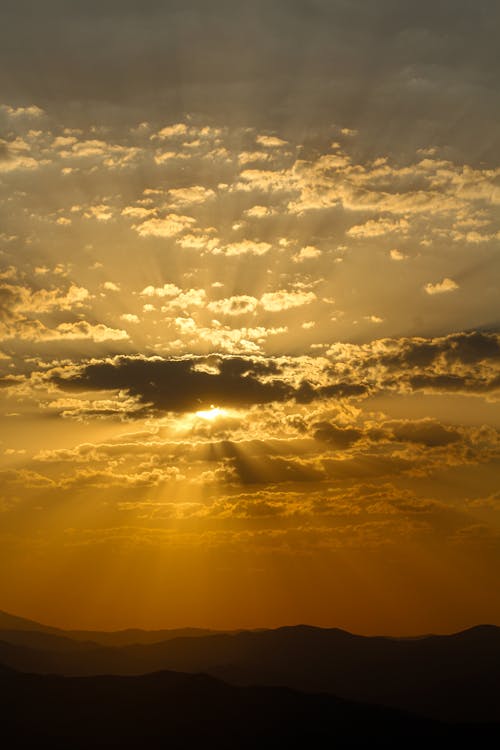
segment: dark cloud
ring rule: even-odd
[[[445,446],[460,440],[460,434],[455,430],[446,427],[437,422],[430,420],[421,420],[419,421],[405,421],[385,423],[384,427],[388,428],[392,433],[394,439],[401,442],[408,442],[420,444],[430,447],[434,447]]]
[[[314,430],[313,434],[316,439],[327,443],[335,448],[344,449],[349,447],[362,438],[363,434],[361,430],[354,428],[341,427],[327,422],[319,422],[312,426]]]
[[[449,391],[454,392],[473,391],[484,390],[481,383],[468,382],[466,378],[461,376],[444,374],[440,375],[424,374],[409,377],[409,383],[412,389],[417,390],[434,390],[442,392]]]
[[[118,357],[112,362],[106,361],[85,365],[79,373],[66,379],[55,375],[53,379],[62,389],[84,391],[109,390],[124,390],[144,403],[162,411],[182,412],[208,408],[213,404],[232,407],[240,407],[285,400],[293,396],[293,389],[280,380],[262,381],[258,377],[276,373],[276,364],[249,360],[237,357],[220,358],[218,372],[209,372],[196,368],[203,365],[204,359],[185,359],[137,358]]]
[[[205,409],[213,405],[228,407],[247,407],[257,404],[294,400],[299,403],[308,403],[319,399],[356,397],[364,394],[367,389],[364,385],[340,383],[329,386],[316,386],[304,379],[297,388],[289,382],[277,362],[271,359],[264,360],[241,357],[196,357],[175,359],[118,356],[112,360],[105,360],[84,365],[75,373],[62,376],[59,370],[48,376],[50,380],[64,390],[81,391],[124,391],[136,398],[144,405],[160,411],[182,412]]]
[[[318,398],[346,398],[364,396],[368,391],[368,386],[364,384],[343,382],[325,386],[315,387],[307,381],[303,381],[294,393],[295,400],[299,403],[307,404]],[[332,372],[328,371],[332,376]]]
[[[342,427],[325,421],[316,423],[312,426],[314,438],[340,450],[346,450],[364,438],[368,439],[373,443],[384,442],[390,439],[399,442],[420,444],[430,448],[445,446],[459,441],[461,437],[459,432],[430,419],[423,419],[415,421],[406,420],[385,422],[379,429],[371,429],[352,427]]]
[[[479,332],[473,332],[466,334],[448,336],[448,347],[446,356],[449,362],[459,361],[465,364],[472,364],[483,361],[490,360],[500,360],[500,337],[496,334],[490,334]]]
[[[408,387],[412,390],[433,390],[437,392],[455,392],[488,393],[497,390],[500,386],[500,377],[498,373],[498,365],[500,358],[500,335],[496,332],[463,332],[436,338],[387,339],[382,342],[384,346],[355,353],[351,365],[350,379],[364,380],[373,386],[375,378],[373,374],[379,371],[378,386],[393,389]]]
[[[363,383],[337,383],[317,389],[319,393],[324,398],[345,398],[361,396],[368,392],[368,386]]]
[[[325,363],[323,371],[324,383],[313,382],[311,363],[290,357],[281,359],[222,355],[170,358],[123,355],[82,365],[65,373],[58,369],[48,373],[47,378],[64,390],[79,391],[123,391],[151,410],[179,412],[199,410],[213,405],[231,407],[247,407],[258,404],[293,401],[299,404],[307,404],[320,400],[359,398],[378,391],[432,390],[438,392],[491,393],[500,388],[500,378],[497,367],[500,346],[498,333],[462,333],[434,339],[404,339],[384,340],[367,346],[339,345],[341,361],[337,367]],[[315,426],[317,439],[344,447],[355,442],[362,435],[325,423]],[[398,439],[431,444],[453,442],[453,433],[434,431],[427,425],[419,431],[405,432],[405,426],[398,427]],[[295,378],[302,370],[303,375],[297,384]]]
[[[469,365],[490,360],[500,360],[500,335],[495,332],[463,332],[428,340],[418,338],[412,339],[402,339],[398,344],[398,350],[388,355],[384,354],[378,359],[387,367],[397,369],[425,368],[431,366],[443,354],[448,364],[459,363]]]

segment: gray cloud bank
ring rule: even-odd
[[[229,121],[266,123],[271,127],[320,129],[332,120],[364,129],[367,149],[374,142],[403,151],[433,142],[460,150],[477,159],[493,157],[498,143],[496,124],[499,114],[497,34],[500,18],[499,4],[488,0],[476,2],[451,0],[412,2],[408,0],[383,0],[373,3],[357,0],[277,0],[271,3],[217,0],[185,2],[66,2],[28,0],[2,3],[0,31],[0,89],[5,100],[71,111],[77,121],[99,108],[100,116],[117,117],[116,108],[136,109],[138,117],[173,116],[187,112],[202,113]]]
[[[159,411],[182,412],[205,408],[212,404],[240,407],[293,400],[304,405],[318,399],[359,397],[384,391],[406,393],[417,391],[467,393],[494,397],[500,388],[499,364],[500,360],[499,336],[495,333],[458,333],[435,339],[383,339],[366,345],[338,344],[332,346],[328,359],[323,359],[319,369],[310,358],[195,357],[172,359],[122,356],[81,365],[77,368],[57,368],[47,373],[47,379],[64,390],[83,392],[102,391],[119,391],[127,393],[148,407]],[[329,425],[319,424],[317,430],[318,439],[348,445],[359,438],[355,431],[334,431]],[[435,440],[441,441],[444,435],[438,435]],[[412,436],[418,442],[419,434]]]

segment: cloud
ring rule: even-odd
[[[258,300],[254,297],[247,295],[237,295],[231,297],[213,301],[208,304],[208,309],[216,314],[229,315],[235,316],[254,312],[257,308],[258,304]]]
[[[395,339],[380,339],[365,345],[335,344],[327,352],[337,368],[342,368],[344,381],[365,383],[370,389],[403,392],[415,390],[433,390],[437,392],[458,392],[484,394],[492,393],[500,389],[500,335],[496,333],[471,332],[426,339],[420,337]]]
[[[149,216],[154,215],[156,209],[147,208],[140,206],[127,206],[121,212],[122,216],[129,216],[133,218],[142,219],[146,218]]]
[[[295,308],[315,302],[317,298],[314,292],[279,290],[279,291],[264,293],[260,299],[260,303],[265,310],[271,312],[277,312]]]
[[[206,291],[203,289],[195,289],[193,288],[182,291],[176,296],[169,299],[162,305],[161,310],[163,312],[170,312],[180,310],[185,311],[192,307],[204,307],[206,302]]]
[[[278,379],[265,381],[261,379],[261,375],[272,375],[276,370],[274,364],[239,358],[220,358],[219,371],[214,374],[195,368],[201,361],[194,359],[131,358],[119,357],[112,361],[85,365],[75,374],[71,374],[66,377],[54,376],[52,381],[65,390],[89,391],[94,390],[124,390],[144,403],[165,411],[183,412],[209,408],[211,404],[240,407],[283,400],[293,395],[293,389]]]
[[[256,137],[256,142],[261,146],[268,148],[279,148],[287,145],[287,141],[275,136],[264,135],[260,135]]]
[[[246,217],[259,219],[271,216],[276,212],[270,207],[260,205],[256,205],[248,209],[244,213]]]
[[[144,288],[140,293],[141,296],[163,298],[167,297],[168,298],[175,297],[182,293],[182,289],[174,284],[170,283],[166,283],[160,287],[155,287],[151,285]]]
[[[228,256],[231,257],[249,254],[251,255],[260,256],[264,255],[269,252],[272,246],[269,242],[257,242],[250,240],[242,240],[242,241],[231,243],[222,248],[218,247],[211,250],[214,254],[219,253],[223,253]]]
[[[427,294],[432,295],[447,293],[455,291],[459,289],[459,285],[455,281],[450,278],[446,277],[440,282],[434,284],[430,283],[430,282],[426,284],[424,288]]]
[[[80,310],[89,304],[91,296],[87,289],[73,284],[65,290],[59,288],[34,290],[26,286],[6,284],[0,286],[0,338],[12,340],[36,341],[61,340],[78,337],[96,340],[106,332],[109,340],[112,336],[118,341],[119,332],[104,325],[95,326],[83,321],[57,324],[52,327],[40,320],[39,316],[49,317],[54,314],[73,313]],[[120,338],[126,338],[125,332],[120,332]]]
[[[0,107],[0,112],[4,113],[10,118],[16,120],[19,118],[37,119],[43,117],[45,114],[44,110],[37,106],[33,105],[16,107],[5,104],[1,104]]]
[[[138,323],[140,322],[140,318],[136,315],[131,313],[125,313],[120,316],[120,319],[126,322],[133,323]]]
[[[215,192],[211,189],[198,185],[194,186],[182,188],[173,188],[168,191],[168,197],[170,200],[171,205],[179,206],[203,204],[215,197]]]
[[[120,290],[120,285],[115,283],[115,282],[110,281],[106,281],[105,283],[104,281],[103,287],[105,290],[110,291],[119,292]]]
[[[407,233],[409,226],[409,222],[405,219],[394,220],[388,219],[374,219],[360,225],[356,225],[350,228],[347,232],[348,235],[357,239],[376,237],[387,234],[397,232]]]
[[[313,427],[313,432],[315,439],[326,443],[338,449],[344,449],[351,446],[363,437],[363,431],[355,428],[341,427],[328,422],[318,422]]]
[[[21,333],[21,338],[26,340],[41,341],[56,341],[89,340],[98,343],[110,341],[124,341],[130,339],[128,334],[125,330],[111,328],[102,323],[92,324],[86,321],[79,321],[72,323],[62,323],[53,329],[43,328],[36,328],[31,333],[27,330]]]
[[[165,126],[159,130],[155,137],[164,138],[166,139],[174,137],[184,136],[188,133],[188,129],[186,123],[174,123],[176,124]]]
[[[446,427],[435,421],[430,419],[424,419],[416,421],[401,421],[385,422],[382,429],[388,429],[392,434],[393,439],[397,441],[414,443],[424,445],[428,447],[436,447],[447,446],[460,440],[460,434],[457,430]]]
[[[286,328],[243,327],[232,328],[215,321],[212,327],[200,325],[191,317],[178,316],[173,323],[192,346],[210,341],[215,359],[204,374],[206,358],[198,356],[170,357],[126,356],[83,364],[74,363],[66,368],[47,369],[42,379],[63,389],[92,390],[121,390],[126,397],[138,398],[150,410],[196,411],[214,405],[230,407],[264,403],[295,403],[300,406],[313,403],[332,402],[339,403],[378,394],[407,394],[419,391],[441,393],[466,393],[493,399],[500,391],[500,336],[496,334],[463,333],[432,339],[381,339],[362,345],[337,343],[320,357],[295,356],[267,357],[258,356],[262,342],[268,337],[284,333]],[[28,341],[87,339],[97,342],[128,340],[129,335],[126,331],[80,321],[47,329],[34,321],[21,334]],[[454,429],[423,421],[410,425],[394,422],[383,427],[382,439],[368,433],[365,439],[432,445],[456,443]],[[180,341],[170,341],[163,348],[170,346],[173,354],[183,345]],[[235,303],[228,298],[220,301],[228,311]],[[350,433],[338,432],[337,440],[347,439]],[[334,427],[329,434],[333,442]]]
[[[392,261],[400,261],[404,260],[407,256],[404,255],[400,250],[396,249],[391,249],[389,254]]]
[[[144,297],[156,297],[164,301],[161,307],[161,312],[171,312],[179,310],[186,310],[191,307],[201,307],[205,305],[207,295],[205,289],[182,289],[171,283],[166,283],[161,287],[154,287],[151,285],[143,289],[139,294]]]
[[[31,155],[31,150],[28,144],[19,139],[12,142],[8,142],[0,139],[0,173],[14,173],[18,171],[31,170],[36,170],[41,166],[38,160]]]
[[[296,254],[292,258],[294,262],[298,263],[313,259],[319,258],[322,253],[318,248],[309,245],[304,247]]]
[[[289,329],[285,326],[247,326],[235,327],[224,325],[218,320],[212,320],[210,326],[199,325],[191,316],[175,317],[175,325],[188,342],[190,350],[197,349],[206,350],[208,341],[212,351],[234,354],[241,353],[246,355],[261,354],[263,345],[269,337],[286,334]],[[161,347],[164,350],[175,352],[181,351],[186,348],[185,341],[177,340]]]
[[[150,237],[169,238],[177,235],[189,228],[197,222],[192,217],[175,214],[169,214],[163,218],[151,218],[140,224],[133,225],[133,229],[142,237]]]

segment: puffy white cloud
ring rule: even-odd
[[[166,126],[159,130],[158,133],[152,138],[157,138],[166,139],[184,136],[188,133],[188,129],[185,123],[176,123],[171,125]]]
[[[90,206],[84,211],[83,216],[88,219],[96,219],[102,222],[107,222],[113,218],[113,212],[111,207],[107,205],[103,204],[96,205]]]
[[[186,234],[175,240],[180,247],[187,249],[192,249],[202,251],[217,251],[220,247],[220,241],[218,238],[212,237],[206,234]]]
[[[215,197],[215,192],[211,189],[198,185],[189,187],[170,189],[168,192],[168,197],[172,205],[180,206],[202,204]]]
[[[174,284],[170,283],[166,283],[160,287],[155,287],[151,285],[144,288],[140,293],[141,296],[152,297],[157,297],[161,298],[168,297],[175,297],[183,291],[179,287]]]
[[[434,283],[427,283],[424,288],[427,294],[434,295],[452,292],[458,290],[459,286],[453,279],[446,277],[440,282]]]
[[[317,299],[315,292],[278,290],[274,292],[264,293],[260,299],[260,303],[266,311],[275,312],[291,309],[312,303]]]
[[[122,210],[121,214],[124,216],[129,216],[134,219],[144,219],[155,214],[155,209],[151,209],[140,206],[127,206]]]
[[[68,311],[80,307],[90,299],[89,289],[72,284],[66,291],[58,288],[34,290],[28,287],[9,284],[5,284],[0,288],[1,296],[5,297],[11,313],[38,314],[48,313],[54,311]]]
[[[161,308],[162,313],[180,309],[187,309],[190,307],[203,307],[206,302],[206,291],[203,289],[198,289],[192,288],[180,292],[177,296],[170,298]]]
[[[140,322],[140,318],[135,314],[129,313],[125,313],[120,316],[120,319],[126,322],[133,323],[138,323]]]
[[[389,251],[389,253],[391,260],[396,261],[401,261],[405,259],[406,257],[401,251],[395,248]]]
[[[105,283],[104,281],[103,287],[105,290],[110,291],[119,292],[120,290],[120,285],[115,283],[115,282],[110,281],[106,281]]]
[[[191,307],[199,307],[204,306],[206,299],[206,291],[200,288],[182,289],[174,284],[170,283],[166,283],[161,287],[154,287],[151,285],[143,289],[139,294],[144,297],[156,297],[164,301],[160,311],[164,312]],[[155,310],[151,305],[147,308]],[[146,305],[144,309],[146,312]]]
[[[293,262],[298,263],[317,258],[321,256],[321,250],[314,246],[309,245],[302,248],[298,253],[293,256]]]
[[[196,223],[194,218],[187,216],[175,214],[169,214],[163,218],[153,217],[140,224],[133,225],[133,229],[142,237],[154,237],[167,238],[176,236]]]
[[[257,242],[250,240],[243,240],[238,242],[230,243],[221,248],[218,247],[212,251],[215,253],[223,253],[228,256],[236,256],[248,254],[259,256],[266,254],[271,249],[272,245],[267,242]]]
[[[0,111],[9,117],[14,119],[23,118],[37,119],[43,117],[45,114],[44,110],[36,105],[31,105],[24,107],[16,107],[5,104],[1,104],[0,107]]]
[[[284,140],[276,136],[262,135],[258,135],[256,138],[256,142],[261,146],[268,148],[279,148],[287,145],[287,141]]]
[[[0,139],[0,173],[13,173],[24,170],[35,170],[42,166],[41,162],[32,151],[30,144],[18,137],[8,142]]]
[[[363,224],[352,226],[347,232],[348,235],[357,239],[362,238],[360,239],[375,237],[390,233],[399,232],[406,233],[409,227],[409,223],[407,219],[391,220],[393,219],[376,219],[370,220]]]
[[[272,216],[275,212],[272,207],[259,205],[256,205],[248,209],[244,212],[245,216],[252,218],[264,218],[270,216]]]

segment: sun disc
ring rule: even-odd
[[[196,416],[204,420],[213,421],[218,418],[226,415],[227,411],[225,409],[218,407],[212,406],[207,410],[200,410],[195,413]]]

